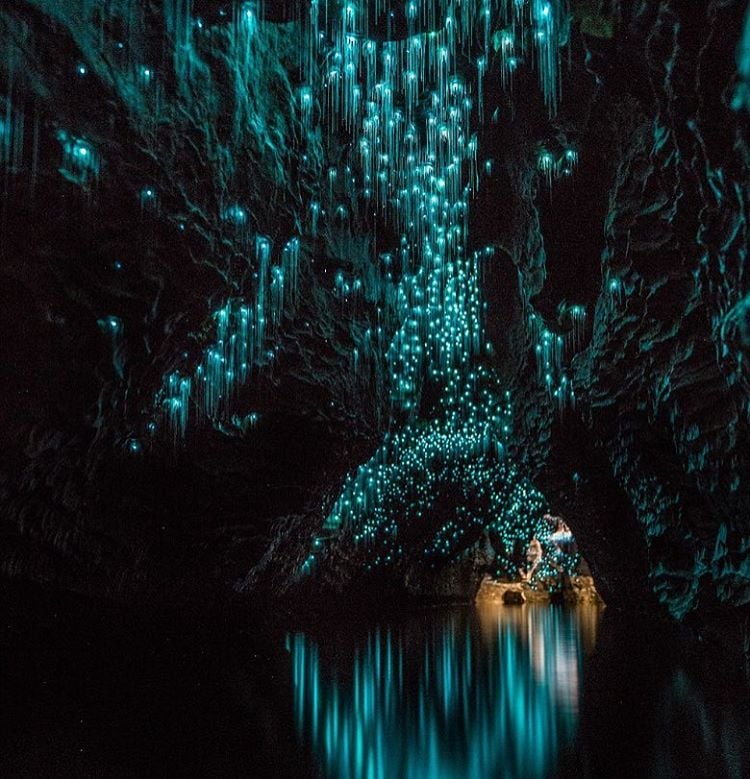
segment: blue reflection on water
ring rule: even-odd
[[[412,778],[501,776],[539,778],[554,768],[560,749],[571,741],[576,728],[583,656],[593,649],[599,614],[595,606],[568,610],[556,607],[505,607],[493,605],[468,610],[437,612],[394,625],[377,627],[358,636],[327,636],[322,643],[301,632],[287,637],[293,668],[295,716],[300,737],[310,745],[325,777]]]

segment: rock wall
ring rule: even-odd
[[[573,419],[553,426],[552,447],[563,453],[572,439],[610,464],[598,475],[579,472],[589,500],[606,495],[600,509],[608,543],[633,531],[621,498],[629,502],[645,541],[646,560],[635,558],[636,567],[648,563],[650,586],[678,619],[694,610],[745,606],[748,601],[748,420],[748,375],[741,313],[747,293],[747,115],[733,106],[736,82],[735,53],[745,13],[744,3],[619,3],[615,37],[586,58],[598,82],[585,131],[602,156],[609,149],[610,163],[606,181],[607,215],[603,227],[600,289],[596,299],[589,343],[572,361],[572,378],[579,406]],[[573,456],[566,464],[571,480],[578,469]],[[605,502],[618,495],[617,518]],[[596,527],[581,528],[582,545]],[[611,132],[613,116],[626,118]],[[548,264],[561,261],[548,253]]]

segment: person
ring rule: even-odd
[[[543,556],[543,552],[541,544],[539,540],[535,535],[531,540],[527,549],[526,557],[527,561],[527,569],[523,576],[524,580],[529,581],[532,577],[536,569],[539,565]]]
[[[561,518],[557,516],[554,532],[550,534],[548,538],[555,546],[559,556],[565,555],[569,555],[573,552],[574,542],[572,533],[566,522]]]

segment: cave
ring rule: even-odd
[[[0,773],[5,776],[275,775],[314,777],[746,776],[750,770],[750,274],[748,254],[750,179],[750,2],[731,0],[4,0],[0,9],[0,376],[0,722]]]

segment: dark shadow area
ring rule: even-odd
[[[0,773],[6,776],[148,776],[168,774],[186,776],[315,776],[314,769],[294,741],[290,670],[281,633],[261,629],[250,614],[183,610],[179,613],[147,608],[130,611],[26,587],[15,589],[4,588],[0,644],[0,727],[4,733],[0,750]]]

